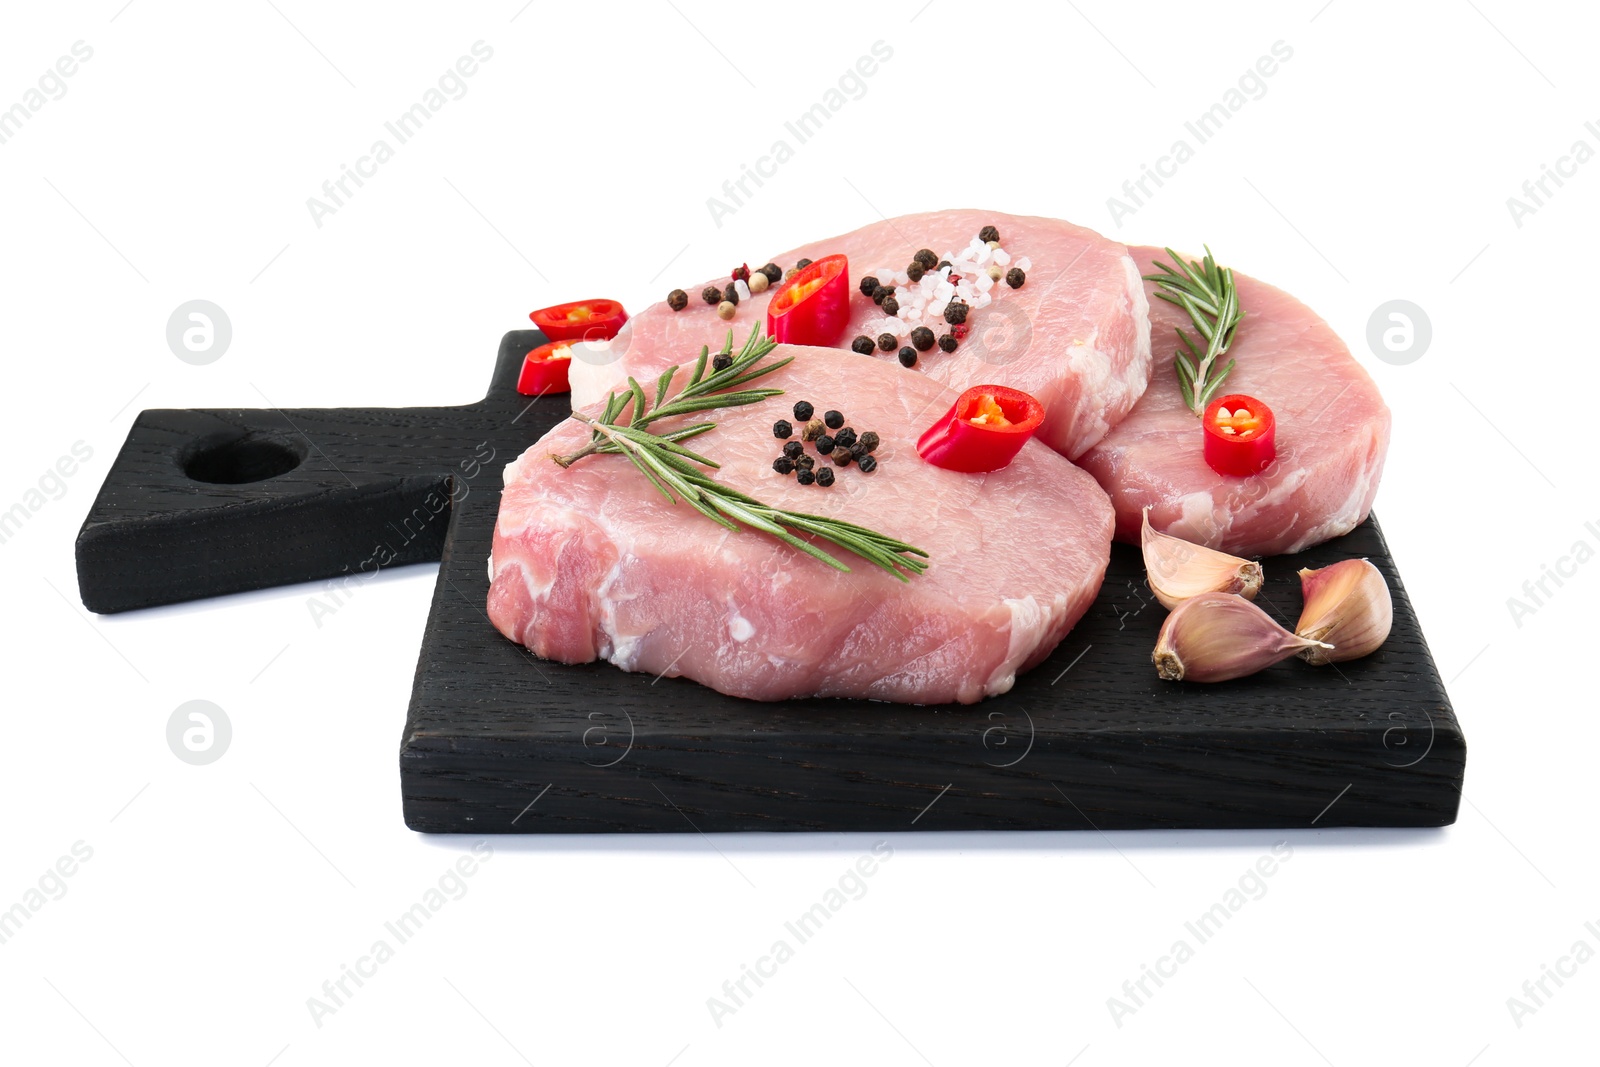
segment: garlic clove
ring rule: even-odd
[[[1367,655],[1379,648],[1389,635],[1393,618],[1392,599],[1385,580],[1377,568],[1365,559],[1347,559],[1321,569],[1300,570],[1304,607],[1295,631],[1303,638],[1331,644],[1332,648],[1312,647],[1299,653],[1309,664],[1320,665],[1351,660]]]
[[[1319,646],[1321,642],[1299,636],[1281,627],[1259,607],[1235,594],[1207,592],[1181,602],[1163,623],[1152,658],[1161,679],[1171,681],[1218,682],[1247,676],[1306,650]]]
[[[1141,543],[1148,584],[1162,605],[1170,610],[1185,600],[1207,592],[1232,593],[1253,600],[1262,585],[1263,573],[1259,563],[1217,551],[1155,530],[1149,522],[1147,507],[1143,515]]]

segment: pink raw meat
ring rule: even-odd
[[[563,470],[547,457],[583,446],[589,431],[576,421],[565,420],[508,466],[490,563],[489,617],[502,633],[544,657],[576,664],[602,658],[630,671],[689,677],[727,694],[761,700],[833,695],[917,703],[972,702],[1010,690],[1016,675],[1045,658],[1093,602],[1108,564],[1113,518],[1106,496],[1086,473],[1035,440],[1005,469],[986,475],[955,474],[924,463],[914,450],[918,431],[947,410],[957,394],[901,367],[833,349],[779,346],[771,359],[794,354],[795,362],[760,381],[788,392],[764,403],[704,413],[718,427],[689,443],[721,464],[717,479],[774,506],[853,521],[928,550],[931,567],[906,583],[838,548],[817,542],[853,569],[846,575],[759,532],[728,532],[683,504],[668,504],[624,457],[598,454]],[[833,487],[803,486],[771,469],[780,447],[772,428],[801,399],[842,411],[857,430],[880,433],[876,472],[838,467]]]
[[[967,249],[985,225],[997,226],[1008,269],[1024,256],[1029,262],[1026,283],[1019,289],[981,277],[992,303],[969,313],[970,334],[954,354],[934,349],[920,354],[915,372],[959,390],[978,384],[1003,384],[1031,393],[1043,403],[1048,414],[1037,438],[1073,459],[1095,443],[1133,407],[1149,381],[1151,360],[1147,297],[1125,246],[1085,228],[1059,220],[975,210],[954,210],[892,218],[776,256],[773,261],[787,270],[799,260],[843,252],[849,259],[852,319],[836,345],[845,349],[862,332],[875,337],[887,327],[880,307],[857,290],[860,279],[871,273],[886,284],[894,273],[904,271],[920,247],[946,258]],[[689,307],[674,313],[662,300],[635,315],[604,355],[573,360],[573,404],[580,408],[597,401],[631,374],[641,381],[652,380],[668,365],[693,358],[704,343],[718,348],[730,324],[741,339],[754,324],[763,323],[773,289],[741,301],[732,323],[719,320],[715,309],[700,298],[705,284],[687,287]],[[910,342],[910,308],[901,308],[896,350]],[[937,336],[951,329],[940,316],[928,323]],[[896,352],[875,352],[873,358],[898,366]],[[725,277],[711,283],[721,288],[731,281]]]
[[[1170,360],[1176,348],[1175,327],[1193,330],[1184,311],[1154,296],[1154,283],[1148,283],[1158,367],[1144,396],[1125,419],[1079,461],[1110,494],[1117,514],[1117,539],[1138,543],[1142,509],[1148,506],[1154,528],[1237,555],[1262,556],[1296,552],[1348,532],[1367,517],[1377,489],[1390,436],[1390,414],[1373,381],[1326,322],[1292,296],[1236,272],[1237,292],[1246,314],[1227,356],[1237,361],[1221,392],[1247,394],[1267,403],[1276,416],[1277,461],[1266,472],[1247,478],[1218,475],[1203,461],[1200,421],[1183,403]],[[1153,260],[1169,261],[1161,248],[1132,248],[1143,274],[1154,273]]]

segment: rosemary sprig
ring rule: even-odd
[[[1207,246],[1203,262],[1185,261],[1170,248],[1165,250],[1177,268],[1155,260],[1154,266],[1162,273],[1143,276],[1158,285],[1157,296],[1182,308],[1189,316],[1196,330],[1207,343],[1203,355],[1181,328],[1176,330],[1182,349],[1175,354],[1174,363],[1180,389],[1187,406],[1197,415],[1201,415],[1235,364],[1232,359],[1219,370],[1215,370],[1216,361],[1226,353],[1245,314],[1239,305],[1231,268],[1219,268]]]
[[[880,567],[903,581],[927,569],[927,552],[867,528],[836,519],[773,507],[714,480],[698,467],[719,468],[716,462],[683,446],[680,442],[714,428],[715,423],[701,422],[659,435],[644,428],[659,419],[720,407],[743,406],[783,393],[771,388],[744,389],[746,384],[789,363],[792,357],[761,366],[756,365],[777,346],[756,327],[730,366],[706,376],[709,351],[704,347],[686,386],[669,402],[666,394],[680,366],[669,367],[657,381],[653,406],[639,383],[630,376],[626,392],[612,392],[598,418],[575,411],[571,417],[591,427],[591,441],[572,455],[550,457],[563,468],[593,454],[623,454],[671,504],[681,499],[704,516],[733,531],[741,524],[774,537],[839,570],[849,573],[850,567],[796,534],[809,533]],[[732,356],[731,330],[721,354]]]

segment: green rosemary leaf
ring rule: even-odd
[[[1182,309],[1189,318],[1194,331],[1206,343],[1203,352],[1180,328],[1177,332],[1182,350],[1175,355],[1174,364],[1180,390],[1187,406],[1198,416],[1217,392],[1234,365],[1233,360],[1216,370],[1220,357],[1226,353],[1245,314],[1240,307],[1232,270],[1219,265],[1207,245],[1203,261],[1186,261],[1170,248],[1164,251],[1175,266],[1159,261],[1154,262],[1157,273],[1143,276],[1157,285],[1156,296]]]

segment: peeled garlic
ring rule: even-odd
[[[1288,632],[1254,604],[1232,593],[1206,592],[1183,601],[1170,613],[1160,632],[1152,658],[1161,679],[1173,681],[1218,682],[1247,676],[1323,643]]]
[[[1314,666],[1347,661],[1367,655],[1380,647],[1389,635],[1393,617],[1392,599],[1384,578],[1377,568],[1365,559],[1347,559],[1321,569],[1299,570],[1305,607],[1295,630],[1303,638],[1332,644],[1304,649],[1299,655]]]
[[[1263,573],[1258,563],[1214,550],[1155,530],[1150,523],[1145,509],[1141,534],[1141,542],[1148,584],[1162,605],[1171,610],[1185,600],[1206,592],[1232,593],[1253,600],[1262,585]]]

